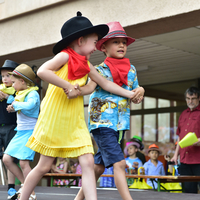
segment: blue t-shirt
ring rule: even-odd
[[[129,168],[130,169],[135,169],[135,167],[133,167],[135,161],[136,162],[138,163],[138,170],[141,166],[142,168],[142,164],[143,165],[141,160],[138,158],[130,159],[132,158],[128,157],[126,159],[125,157],[126,164]]]

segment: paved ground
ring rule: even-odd
[[[192,194],[172,193],[162,192],[134,190],[132,188],[130,191],[133,200],[173,200],[199,200],[200,198],[200,194]],[[37,200],[74,200],[76,193],[77,195],[78,189],[76,188],[64,188],[46,187],[42,187],[40,186],[35,189],[37,196]],[[121,198],[117,190],[115,189],[97,189],[98,199],[99,200],[121,200]],[[6,200],[7,198],[7,186],[4,186],[0,185],[0,200]]]

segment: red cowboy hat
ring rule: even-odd
[[[97,42],[96,47],[97,49],[101,51],[101,47],[103,43],[104,43],[108,40],[112,38],[121,37],[123,37],[127,39],[127,46],[134,42],[135,40],[135,39],[128,36],[127,35],[125,31],[119,22],[109,22],[111,23],[107,23],[108,27],[109,27],[109,31],[107,35],[102,38],[102,39]]]

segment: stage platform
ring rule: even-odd
[[[189,194],[161,192],[153,191],[142,190],[138,190],[130,189],[131,197],[132,195],[133,200],[167,200],[171,199],[176,200],[191,200],[189,199],[195,200],[199,200],[200,198],[200,194]],[[48,187],[36,186],[35,191],[37,196],[37,200],[74,200],[75,197],[79,189],[80,188],[64,188]],[[121,198],[117,190],[114,188],[106,189],[108,188],[98,188],[97,191],[98,196],[98,200],[121,200]],[[0,200],[7,200],[7,186],[4,186],[0,185]],[[16,187],[17,190],[20,187]]]

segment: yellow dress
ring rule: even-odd
[[[84,154],[89,153],[94,153],[90,134],[86,125],[84,117],[84,108],[83,97],[79,96],[74,99],[68,99],[66,94],[64,93],[63,89],[51,84],[49,84],[46,94],[41,104],[41,109],[38,120],[33,133],[26,145],[26,146],[39,153],[43,155],[54,157],[77,157]],[[68,80],[68,66],[66,63],[59,71],[55,72],[58,76],[74,85],[77,83],[81,86],[85,85],[87,79],[87,75],[79,79],[75,80]]]

